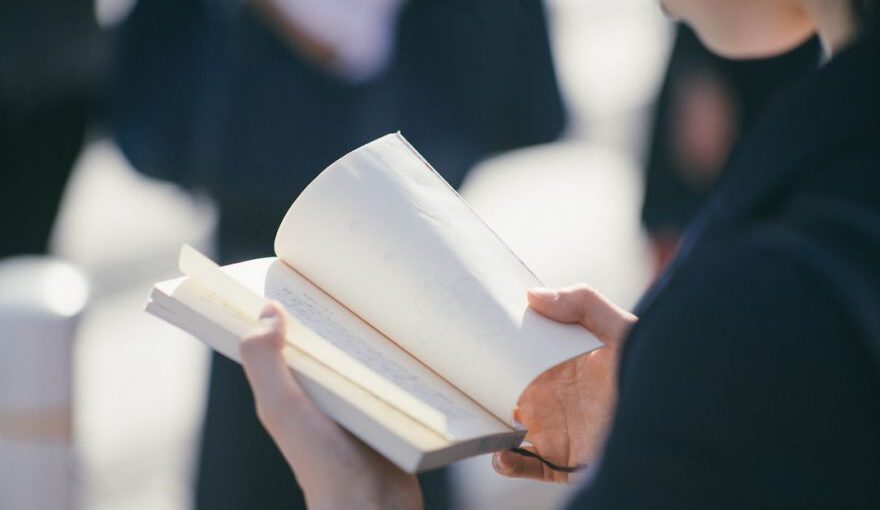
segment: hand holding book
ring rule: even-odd
[[[355,501],[361,508],[365,501],[372,502],[376,508],[416,508],[422,503],[415,477],[402,470],[334,423],[315,406],[300,387],[281,354],[285,344],[285,314],[269,305],[263,315],[269,320],[246,337],[241,346],[241,359],[255,395],[259,417],[293,469],[311,508],[342,508]],[[576,286],[556,291],[530,291],[529,300],[532,308],[551,319],[566,323],[578,323],[606,342],[606,347],[574,358],[550,370],[534,381],[522,395],[517,414],[529,427],[530,450],[557,463],[581,464],[591,462],[601,447],[616,397],[616,373],[619,347],[626,332],[636,319],[585,286]],[[500,474],[560,482],[569,482],[569,474],[552,471],[537,459],[504,451],[496,456],[494,463]]]
[[[155,284],[146,308],[149,312],[188,331],[233,360],[240,359],[238,343],[256,325],[263,305],[272,300],[280,304],[288,324],[283,357],[306,393],[324,414],[406,472],[424,471],[470,456],[518,447],[527,432],[513,412],[528,385],[550,369],[602,345],[597,337],[578,325],[549,319],[529,307],[526,290],[543,284],[400,134],[392,133],[351,152],[323,171],[293,203],[279,228],[275,244],[276,258],[257,259],[221,267],[189,246],[182,249],[179,264],[184,277]]]
[[[404,471],[346,431],[327,416],[311,401],[297,382],[282,355],[286,342],[286,315],[277,304],[267,305],[262,314],[261,325],[246,336],[240,346],[242,364],[254,394],[259,418],[292,468],[310,509],[337,508],[421,508],[421,495],[416,477]]]
[[[617,368],[622,342],[628,330],[637,319],[631,314],[621,309],[587,286],[577,285],[557,290],[547,289],[535,289],[529,292],[530,307],[548,318],[561,322],[579,324],[603,341],[606,347],[579,356],[550,369],[530,384],[520,398],[516,413],[518,419],[529,431],[525,439],[532,445],[524,449],[537,454],[533,458],[510,451],[497,452],[493,458],[493,465],[498,473],[508,476],[566,483],[570,482],[574,469],[552,469],[548,462],[561,466],[585,466],[592,462],[600,453],[613,413],[617,392]]]

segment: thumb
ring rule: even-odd
[[[523,456],[510,451],[501,451],[493,453],[492,464],[495,471],[504,476],[514,478],[523,478],[535,480],[550,481],[554,479],[553,474],[547,470],[543,464],[536,458]]]
[[[244,338],[240,346],[240,353],[243,366],[254,395],[260,419],[270,432],[288,419],[290,414],[300,412],[303,405],[300,401],[307,400],[283,358],[282,353],[285,343],[286,317],[278,305],[274,303],[266,306],[261,315],[260,326]]]
[[[582,284],[558,289],[539,288],[531,289],[528,293],[529,306],[543,316],[559,322],[579,324],[610,346],[617,345],[637,318],[612,303],[590,286]]]
[[[284,357],[284,350],[288,348],[285,337],[286,315],[277,303],[272,303],[264,308],[260,320],[260,325],[244,338],[240,346],[240,353],[243,367],[254,396],[258,418],[269,433],[291,466],[308,466],[320,462],[326,448],[325,438],[329,436],[332,442],[339,442],[340,431],[335,425],[311,400],[296,380]],[[301,438],[320,438],[305,445]]]

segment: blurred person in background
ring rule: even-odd
[[[568,508],[601,509],[880,508],[880,270],[880,0],[664,0],[663,8],[691,25],[711,50],[730,57],[744,58],[782,54],[818,32],[827,62],[801,79],[769,108],[732,152],[718,187],[689,227],[675,260],[639,303],[635,316],[623,311],[584,285],[530,291],[529,306],[552,320],[582,325],[605,343],[605,348],[574,358],[540,375],[524,392],[515,413],[529,431],[531,456],[502,451],[492,458],[496,470],[503,475],[548,481],[584,483]],[[241,345],[243,363],[265,424],[296,474],[312,508],[419,508],[423,500],[415,480],[334,424],[305,395],[279,353],[284,343],[284,317],[274,304],[263,311],[263,323]]]
[[[61,2],[42,0],[30,0],[25,2],[3,2],[0,6],[0,180],[0,258],[21,254],[44,254],[47,250],[49,237],[70,172],[83,144],[87,127],[95,116],[104,68],[104,47],[91,0],[72,0]]]
[[[766,58],[742,60],[730,59],[714,54],[703,45],[693,30],[683,24],[678,26],[675,41],[656,109],[646,170],[646,181],[641,220],[649,233],[656,277],[660,275],[673,258],[686,225],[705,202],[720,177],[721,171],[735,142],[753,125],[763,111],[799,77],[815,67],[821,56],[821,49],[816,38],[783,55]]]
[[[209,193],[219,205],[218,253],[224,263],[271,254],[274,233],[284,213],[302,189],[327,165],[349,150],[386,133],[401,130],[452,185],[457,186],[474,163],[489,154],[556,139],[563,127],[564,116],[551,57],[541,0],[482,0],[253,0],[140,0],[121,30],[112,110],[116,139],[139,171]],[[231,508],[290,509],[303,506],[300,490],[290,482],[290,470],[253,415],[253,400],[240,366],[216,354],[212,358],[210,387],[196,491],[196,508],[215,509]],[[445,470],[422,477],[428,508],[447,508],[450,496]]]

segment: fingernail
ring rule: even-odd
[[[509,465],[504,462],[504,452],[497,452],[493,454],[492,461],[493,467],[496,472],[502,473],[507,473],[512,469]]]
[[[261,324],[273,328],[277,325],[279,318],[277,309],[274,306],[268,305],[261,310],[260,320]]]
[[[502,472],[503,470],[500,459],[500,453],[495,453],[492,457],[492,463],[493,467],[496,472]]]
[[[542,299],[553,299],[557,298],[559,294],[557,290],[545,287],[537,287],[529,290],[528,292],[532,295]]]

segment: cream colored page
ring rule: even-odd
[[[602,345],[580,327],[553,323],[527,308],[526,290],[541,283],[399,134],[385,136],[341,158],[313,181],[290,208],[276,236],[276,254],[335,298],[512,426],[512,412],[522,391],[540,373],[564,360]]]
[[[255,325],[260,310],[268,299],[279,301],[289,313],[288,340],[294,345],[451,440],[462,440],[492,433],[505,432],[505,427],[455,388],[282,262],[276,259],[260,259],[221,268],[191,248],[185,247],[181,254],[181,269],[197,279],[178,287],[175,297],[188,301],[191,306],[201,307],[200,302],[210,302],[210,308],[223,307],[229,312],[213,318],[231,331],[243,336],[242,324]]]

